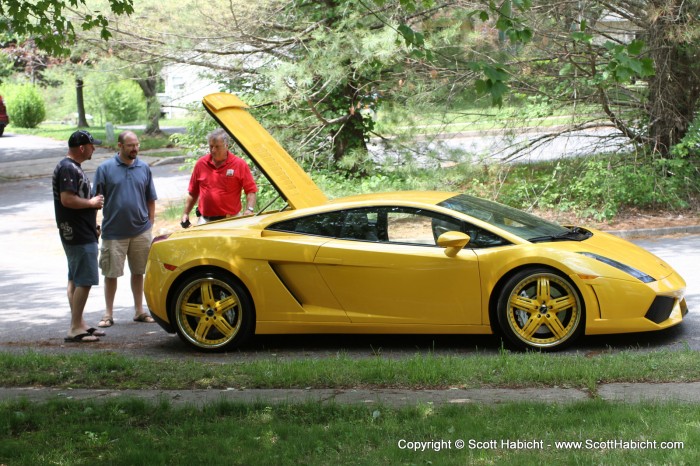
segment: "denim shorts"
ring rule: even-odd
[[[66,254],[68,265],[68,280],[73,282],[76,287],[80,287],[95,286],[99,284],[98,261],[98,242],[93,243],[74,245],[63,244],[64,250]]]

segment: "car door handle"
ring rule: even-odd
[[[333,265],[337,265],[342,264],[342,259],[338,258],[322,257],[324,258],[318,258],[314,261],[319,264]]]

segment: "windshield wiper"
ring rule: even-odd
[[[573,227],[566,231],[557,235],[547,235],[530,238],[527,240],[534,243],[540,242],[561,241],[581,241],[587,239],[593,234],[583,228],[577,227]]]

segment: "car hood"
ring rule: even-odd
[[[211,115],[231,136],[250,158],[292,208],[296,209],[322,205],[328,202],[327,198],[305,171],[299,165],[265,129],[247,112],[249,107],[236,96],[226,93],[216,93],[205,96],[203,100],[204,107]]]
[[[646,250],[624,239],[618,237],[609,233],[591,229],[593,236],[579,243],[572,243],[577,252],[591,252],[619,262],[643,272],[649,275],[657,280],[661,280],[674,273],[673,268],[663,260]]]

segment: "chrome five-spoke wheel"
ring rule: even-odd
[[[173,316],[179,336],[186,342],[202,350],[219,350],[241,344],[252,332],[254,327],[254,313],[251,300],[245,288],[231,277],[221,273],[205,272],[190,276],[179,287],[174,301]]]
[[[501,329],[510,342],[519,348],[548,349],[560,348],[572,342],[582,333],[585,321],[580,295],[574,284],[564,275],[549,269],[537,268],[523,270],[512,277],[503,288],[498,301],[498,320]]]

